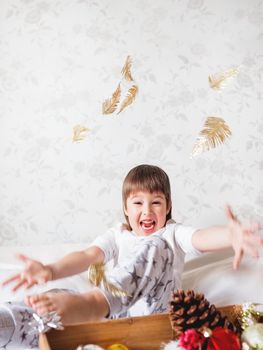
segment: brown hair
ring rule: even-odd
[[[126,202],[129,195],[137,191],[147,191],[151,193],[155,192],[159,192],[164,194],[166,201],[167,207],[171,207],[166,217],[166,221],[171,219],[172,208],[170,183],[169,178],[165,171],[158,167],[152,165],[142,164],[131,169],[125,178],[123,183],[122,192],[123,207],[126,208]],[[130,228],[128,217],[124,214],[127,222]]]

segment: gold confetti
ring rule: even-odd
[[[208,117],[205,122],[204,126],[199,135],[194,145],[193,150],[191,154],[192,157],[216,147],[221,144],[232,134],[229,127],[222,118],[218,117]]]
[[[129,89],[125,99],[123,101],[119,110],[117,114],[121,113],[125,108],[133,102],[138,92],[138,86],[136,85],[131,85],[133,86]]]
[[[124,67],[123,67],[121,72],[126,80],[129,81],[133,81],[134,79],[132,77],[131,73],[131,69],[132,61],[130,56],[127,56],[126,63],[125,61]]]
[[[111,98],[104,101],[102,107],[102,113],[105,114],[111,114],[116,110],[120,100],[121,92],[120,83],[117,88],[112,95],[112,97]]]
[[[72,138],[73,142],[77,142],[81,141],[85,139],[87,135],[87,132],[91,130],[85,127],[80,125],[76,125],[73,129],[73,136]]]
[[[220,90],[227,85],[228,81],[236,76],[237,76],[240,71],[240,67],[236,67],[238,68],[232,68],[225,71],[221,73],[218,73],[213,75],[209,75],[208,79],[210,87],[214,90],[218,91]]]
[[[90,266],[88,270],[88,278],[90,282],[96,286],[102,286],[114,296],[119,296],[117,297],[123,296],[127,296],[127,293],[120,288],[117,287],[107,280],[105,273],[105,268],[104,264],[98,264],[94,265],[90,265]]]

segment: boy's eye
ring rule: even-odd
[[[139,201],[135,201],[134,204],[139,205],[142,203]]]
[[[158,205],[162,204],[161,203],[160,201],[154,201],[153,204]]]

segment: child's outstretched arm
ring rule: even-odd
[[[45,265],[38,261],[30,258],[24,255],[20,254],[17,257],[19,260],[25,263],[25,267],[23,271],[3,281],[1,284],[3,286],[13,282],[15,283],[11,291],[15,291],[22,287],[27,289],[32,287],[33,285],[38,284],[45,283],[51,280],[55,280],[61,278],[73,275],[84,271],[92,264],[96,264],[104,262],[104,252],[100,248],[95,246],[92,246],[87,249],[82,251],[79,251],[68,254],[54,263]]]
[[[244,253],[251,255],[253,257],[259,257],[259,247],[263,245],[263,239],[260,237],[254,234],[260,230],[259,224],[253,223],[245,226],[239,222],[228,205],[225,208],[226,216],[228,220],[228,224],[226,226],[210,227],[211,228],[197,230],[193,235],[192,240],[193,246],[200,251],[205,252],[214,251],[230,247],[232,247],[234,251],[234,256],[233,265],[234,269],[238,269]]]

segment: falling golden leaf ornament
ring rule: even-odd
[[[240,67],[236,67],[238,68],[232,68],[220,73],[217,73],[213,75],[209,75],[208,79],[210,87],[214,90],[218,91],[225,87],[229,81],[230,80],[236,76],[237,76],[240,71]]]
[[[221,144],[232,134],[229,127],[222,118],[218,117],[208,117],[205,122],[204,126],[199,135],[194,145],[193,150],[191,154],[192,157],[216,147]]]
[[[89,280],[93,285],[98,286],[102,286],[114,296],[120,297],[121,296],[127,296],[127,293],[120,288],[117,287],[113,284],[107,280],[105,273],[105,265],[103,264],[97,264],[95,265],[90,265],[89,269],[88,270],[88,276]]]
[[[134,79],[132,77],[131,73],[131,69],[132,61],[130,56],[127,56],[127,58],[123,68],[121,72],[126,80],[129,81],[133,81]]]
[[[80,125],[76,125],[73,129],[73,136],[72,138],[73,142],[77,142],[81,141],[85,139],[87,135],[87,132],[91,130],[85,127]]]
[[[102,107],[102,113],[105,114],[110,114],[116,111],[117,108],[120,101],[121,92],[120,83],[117,88],[112,95],[112,97],[111,98],[104,101]]]
[[[104,101],[102,105],[102,114],[111,114],[117,111],[118,106],[120,105],[119,111],[116,113],[119,114],[128,106],[133,102],[138,92],[138,87],[135,83],[131,73],[132,60],[130,56],[127,56],[126,60],[121,72],[123,76],[117,88],[113,93],[111,98]],[[121,103],[122,91],[124,91],[124,98]],[[126,95],[125,97],[125,91],[128,91]]]
[[[117,114],[121,113],[125,108],[133,102],[138,92],[138,86],[136,85],[132,85],[132,86],[128,91],[126,98],[123,101],[119,110]]]

